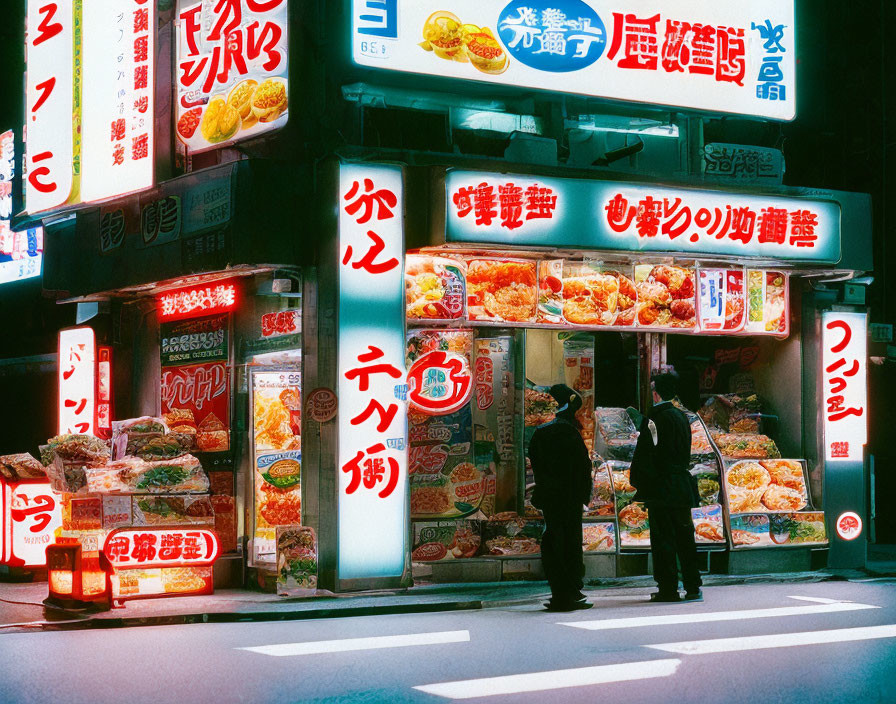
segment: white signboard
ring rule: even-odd
[[[30,214],[62,206],[107,199],[153,186],[154,52],[156,31],[155,3],[147,0],[28,0],[26,104],[26,209]]]
[[[863,461],[863,447],[867,440],[867,315],[862,313],[825,312],[822,317],[822,341],[823,349],[822,364],[823,404],[825,457],[828,462],[846,461],[857,462]]]
[[[794,0],[642,0],[634,4],[612,0],[424,0],[353,0],[352,48],[354,61],[364,66],[614,99],[789,120],[796,116]]]
[[[3,484],[2,489],[5,494],[4,502],[8,508],[6,518],[9,522],[10,533],[8,547],[3,558],[3,562],[30,567],[46,566],[46,549],[54,540],[56,529],[62,527],[61,506],[57,496],[51,490],[48,482],[22,482]]]
[[[62,329],[59,334],[58,361],[58,433],[93,434],[95,429],[96,399],[96,347],[94,331],[89,327]]]
[[[96,0],[85,0],[82,11],[83,41],[82,175],[81,186],[81,201],[100,200],[151,187],[153,183],[154,116],[153,107],[154,69],[155,3],[136,0],[119,0],[111,10],[109,3]]]
[[[77,123],[74,86],[74,20],[72,0],[28,0],[26,47],[27,72],[26,79],[26,168],[25,196],[29,213],[56,207],[67,202],[73,188],[73,158],[75,151],[74,137]]]
[[[345,580],[402,576],[406,557],[408,489],[407,466],[407,396],[404,329],[404,214],[402,169],[390,166],[344,165],[340,166],[339,213],[338,416],[338,578]]]

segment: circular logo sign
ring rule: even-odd
[[[413,408],[428,415],[444,415],[457,411],[469,401],[473,388],[471,372],[467,359],[459,354],[438,350],[423,355],[413,363],[408,373],[408,401]]]
[[[322,387],[314,390],[309,393],[306,400],[306,412],[311,419],[318,423],[324,423],[333,419],[336,415],[338,407],[338,402],[336,394],[329,388]]]
[[[835,525],[838,536],[844,540],[850,541],[856,539],[861,534],[863,525],[862,520],[859,515],[853,512],[845,512],[838,517]]]
[[[581,0],[515,0],[506,6],[500,15],[497,27],[500,37],[510,54],[527,66],[541,71],[556,72],[572,72],[588,67],[600,58],[606,46],[607,34],[604,23],[592,8]]]

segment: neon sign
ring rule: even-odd
[[[825,457],[828,462],[861,462],[863,458],[863,447],[867,440],[867,315],[862,313],[825,312],[822,317],[822,380]]]
[[[2,545],[0,560],[4,564],[15,566],[34,567],[46,565],[46,548],[53,542],[56,529],[62,526],[61,504],[51,490],[48,480],[27,480],[13,483],[0,477],[0,541]]]
[[[58,434],[94,434],[96,427],[96,344],[94,331],[89,327],[62,329],[59,334],[58,351]]]
[[[168,567],[208,566],[213,564],[220,552],[219,542],[216,534],[209,529],[175,528],[124,528],[114,530],[108,535],[102,550],[112,566],[117,569],[126,569]]]
[[[175,319],[228,311],[232,310],[236,304],[236,285],[232,283],[218,283],[170,292],[163,294],[159,297],[159,318],[165,320]]]

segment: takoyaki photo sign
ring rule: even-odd
[[[179,0],[177,22],[176,135],[188,152],[195,153],[237,142],[284,126],[288,118],[288,0],[232,0],[225,2]]]
[[[652,104],[683,107],[713,112],[751,115],[778,120],[793,120],[796,115],[796,26],[793,0],[754,0],[748,3],[726,0],[644,0],[635,7],[617,0],[516,0],[485,3],[477,0],[353,0],[353,58],[357,64],[371,67]]]
[[[449,170],[446,175],[446,240],[451,243],[486,244],[666,253],[693,256],[705,255],[834,264],[841,260],[840,226],[841,214],[840,204],[832,200],[785,197],[570,178],[534,178],[530,176]]]

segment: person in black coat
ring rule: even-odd
[[[589,502],[592,489],[591,462],[589,453],[579,431],[580,425],[574,415],[582,406],[582,398],[567,385],[559,384],[549,388],[549,393],[556,401],[559,407],[554,420],[537,428],[531,439],[528,452],[535,480],[531,503],[543,512],[546,526],[541,545],[542,564],[552,592],[551,600],[546,605],[550,611],[567,611],[590,608],[590,604],[582,592],[584,575],[582,518],[583,506]]]
[[[690,601],[702,600],[701,586],[691,509],[699,504],[689,471],[691,440],[691,429],[687,416],[671,403],[677,394],[678,378],[674,371],[652,376],[652,386],[655,405],[643,420],[631,467],[630,482],[637,490],[635,500],[644,502],[648,511],[654,576],[659,591],[650,598],[654,601],[680,601],[677,559],[681,566],[682,582],[686,592],[684,599]]]

